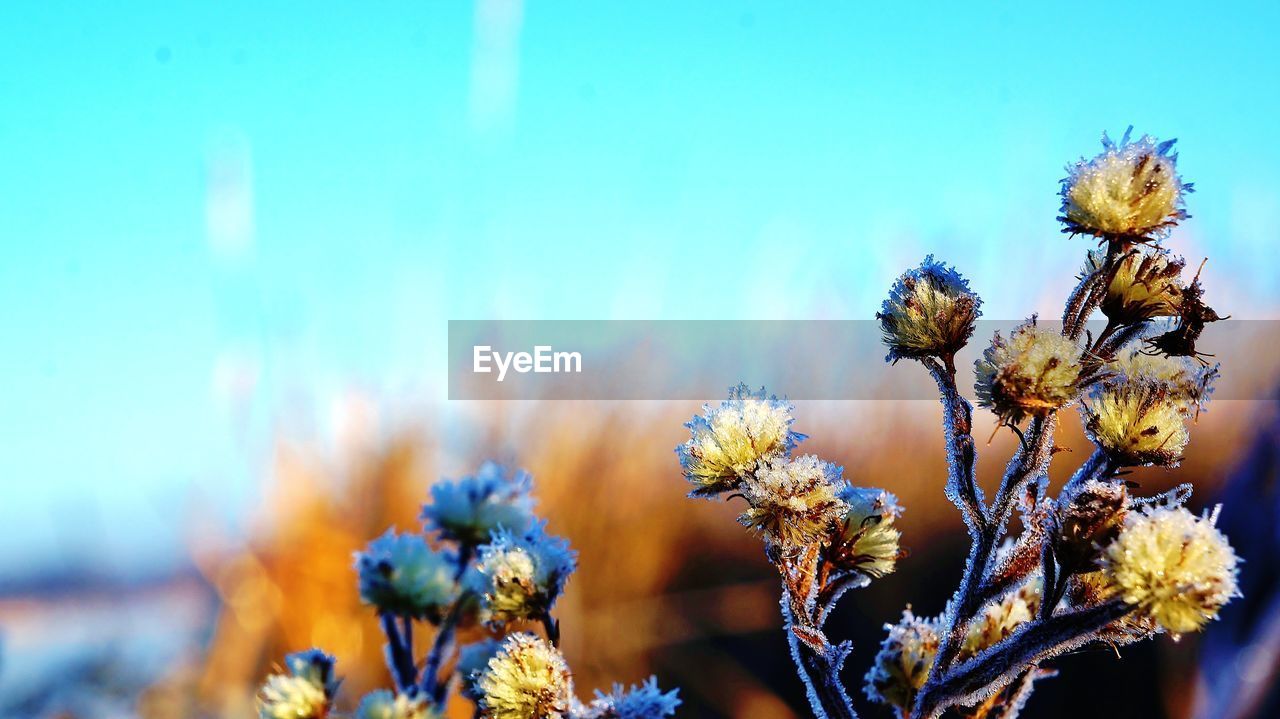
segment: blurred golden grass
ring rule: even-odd
[[[679,686],[689,703],[732,717],[792,717],[777,690],[795,683],[790,672],[761,671],[759,657],[717,649],[715,638],[779,632],[776,582],[757,542],[733,521],[736,511],[732,503],[688,501],[672,448],[686,437],[681,424],[698,409],[695,403],[548,403],[472,404],[470,418],[477,428],[460,455],[447,459],[426,428],[409,426],[339,462],[322,447],[279,441],[269,473],[269,489],[249,542],[239,547],[209,528],[194,533],[191,553],[223,601],[207,651],[151,690],[142,702],[143,716],[250,716],[256,684],[289,652],[317,644],[337,655],[347,707],[372,688],[390,684],[382,659],[382,638],[371,611],[358,603],[351,555],[388,526],[417,530],[418,509],[435,477],[467,473],[490,456],[533,471],[540,514],[580,552],[580,564],[559,607],[565,648],[581,694],[615,681],[634,682],[657,670],[662,686]],[[952,586],[927,572],[924,558],[941,545],[964,546],[958,514],[941,494],[945,468],[935,402],[799,402],[796,429],[813,436],[801,448],[843,465],[854,483],[884,487],[898,494],[907,511],[902,521],[904,544],[920,557],[900,564],[900,589],[939,605]],[[1182,470],[1135,472],[1145,494],[1192,480],[1202,503],[1248,438],[1255,402],[1221,402],[1201,418]],[[1059,483],[1090,450],[1072,412],[1059,429],[1058,445],[1072,451],[1059,456],[1052,475]],[[979,450],[979,474],[990,489],[1013,448],[1013,435],[1004,431]],[[874,627],[894,616],[899,608],[865,604],[850,600]],[[985,439],[994,426],[986,413],[979,413],[974,434]],[[470,717],[469,704],[455,700],[450,716]],[[418,631],[420,656],[427,630]]]

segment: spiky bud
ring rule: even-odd
[[[883,340],[889,349],[888,361],[933,356],[942,357],[952,355],[965,345],[971,336],[980,311],[981,300],[969,287],[968,282],[952,268],[936,260],[930,254],[918,268],[907,271],[896,280],[877,317],[880,323]]]
[[[1106,317],[1119,324],[1134,324],[1158,317],[1171,317],[1179,314],[1184,286],[1180,275],[1185,265],[1184,260],[1158,248],[1141,250],[1133,249],[1122,255],[1111,270],[1105,293],[1099,307]],[[1086,274],[1104,270],[1106,250],[1089,251],[1085,268]]]
[[[391,529],[372,542],[364,552],[356,553],[360,598],[382,613],[439,621],[443,611],[457,596],[458,588],[451,561],[430,547],[422,536],[413,534],[398,535]]]
[[[834,537],[826,552],[827,560],[840,568],[859,572],[871,578],[880,578],[892,572],[901,553],[899,542],[902,533],[893,525],[902,510],[893,494],[882,490],[848,486],[840,494],[847,507],[842,518],[838,521]]]
[[[1142,466],[1146,465],[1177,466],[1190,437],[1185,422],[1184,404],[1176,399],[1165,384],[1149,379],[1137,378],[1119,382],[1109,382],[1099,387],[1087,397],[1083,404],[1086,432],[1092,441],[1106,452],[1117,466]]]
[[[898,623],[884,625],[887,633],[865,679],[864,692],[870,700],[896,707],[906,712],[910,711],[920,690],[924,686],[936,657],[939,646],[939,636],[934,622],[917,618],[908,608]]]
[[[505,528],[515,532],[523,532],[533,521],[533,501],[530,494],[532,480],[530,474],[522,470],[510,472],[495,462],[485,462],[475,474],[452,481],[440,482],[431,487],[432,502],[424,506],[421,517],[429,531],[437,532],[441,538],[455,541],[474,547],[486,542],[494,530]]]
[[[544,522],[537,522],[524,532],[517,534],[504,529],[495,532],[490,543],[481,547],[478,568],[485,584],[483,594],[490,622],[500,625],[510,621],[543,617],[548,613],[563,590],[565,583],[576,567],[576,553],[570,550],[567,540],[546,534]]]
[[[270,675],[258,692],[259,719],[323,719],[330,715],[334,698],[341,682],[334,675],[334,658],[318,650],[313,649],[288,655],[284,661],[290,673]]]
[[[610,693],[604,693],[597,690],[595,699],[587,706],[582,714],[582,719],[661,719],[673,715],[680,703],[677,690],[666,692],[660,691],[655,677],[651,677],[642,684],[625,687],[620,684],[614,684]]]
[[[986,606],[969,624],[957,655],[957,661],[964,661],[1001,642],[1025,623],[1032,620],[1038,611],[1041,599],[1041,581],[1036,578],[1023,584],[1015,591],[1010,592],[1000,599]]]
[[[707,497],[737,489],[746,475],[753,471],[761,460],[769,457],[788,454],[804,436],[790,430],[793,420],[791,403],[766,395],[764,389],[752,393],[744,383],[730,389],[729,398],[718,406],[704,405],[704,414],[695,417],[685,425],[691,431],[691,438],[676,449],[686,478],[693,486],[690,497]]]
[[[1090,480],[1072,489],[1062,498],[1057,534],[1054,540],[1054,552],[1057,560],[1064,569],[1074,573],[1094,570],[1103,549],[1112,542],[1119,533],[1128,512],[1129,500],[1127,489],[1123,483]]]
[[[1029,416],[1043,414],[1063,406],[1078,394],[1082,379],[1081,350],[1076,343],[1058,333],[1039,328],[1034,318],[1013,331],[1007,341],[997,331],[990,346],[975,364],[975,388],[979,405],[990,409],[1004,422],[1017,423]]]
[[[785,554],[791,554],[808,545],[829,542],[832,527],[844,514],[847,507],[839,495],[845,485],[840,467],[822,461],[812,454],[794,458],[778,457],[765,460],[739,489],[750,506],[739,518],[740,523],[762,534],[772,547]]]
[[[573,703],[571,674],[563,656],[554,646],[545,640],[527,633],[508,635],[499,652],[488,662],[488,666],[476,683],[481,696],[479,704],[482,716],[488,719],[564,719],[569,713]]]
[[[1192,191],[1191,185],[1182,183],[1176,168],[1177,155],[1171,151],[1175,141],[1158,142],[1146,134],[1136,141],[1130,141],[1130,127],[1117,145],[1104,133],[1102,141],[1104,151],[1091,159],[1081,160],[1070,166],[1061,186],[1062,207],[1060,219],[1069,233],[1137,239],[1158,237],[1187,216],[1183,208],[1184,193]]]

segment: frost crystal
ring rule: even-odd
[[[663,693],[658,687],[656,677],[651,677],[641,685],[625,688],[620,684],[615,684],[610,693],[606,694],[597,690],[596,697],[587,708],[584,719],[659,719],[673,715],[680,703],[677,690]]]
[[[834,538],[827,552],[828,559],[840,568],[858,571],[872,578],[880,578],[892,572],[901,553],[899,543],[901,533],[893,524],[902,511],[893,495],[882,490],[848,486],[840,494],[847,507]]]
[[[1172,395],[1168,386],[1156,380],[1137,378],[1120,383],[1107,383],[1090,394],[1083,405],[1086,432],[1094,443],[1107,452],[1114,462],[1122,466],[1160,465],[1175,466],[1180,460],[1190,437],[1185,425],[1185,404]]]
[[[370,693],[363,698],[355,714],[355,719],[438,719],[439,714],[434,711],[424,697],[410,697],[402,694],[398,695],[386,690],[379,690]]]
[[[939,639],[936,625],[931,621],[919,619],[908,609],[904,611],[901,620],[896,624],[885,624],[887,634],[866,676],[864,691],[870,700],[890,705],[909,712],[920,690],[925,684],[939,648]]]
[[[1061,407],[1077,395],[1081,379],[1081,349],[1072,341],[1057,333],[1039,328],[1034,318],[1016,329],[1006,342],[997,331],[991,345],[975,364],[976,381],[975,386],[979,405],[993,410],[1002,421],[1017,423],[1028,416],[1042,414]]]

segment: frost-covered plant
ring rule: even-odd
[[[1184,262],[1157,244],[1185,217],[1183,198],[1192,188],[1177,175],[1173,141],[1131,140],[1129,131],[1118,144],[1103,136],[1104,153],[1072,165],[1061,189],[1063,231],[1097,237],[1099,249],[1088,252],[1079,283],[1067,300],[1061,330],[1029,320],[1005,339],[998,332],[974,368],[977,401],[1016,433],[1020,443],[989,502],[976,482],[971,403],[960,394],[955,355],[971,336],[981,301],[957,271],[930,258],[897,279],[877,316],[891,362],[915,359],[929,371],[939,388],[949,471],[944,491],[962,514],[972,542],[964,575],[941,616],[919,618],[908,609],[887,633],[863,684],[866,696],[908,719],[932,719],[953,708],[970,718],[1016,718],[1037,681],[1054,673],[1041,665],[1065,652],[1090,644],[1122,645],[1164,632],[1176,636],[1202,628],[1237,594],[1237,557],[1216,525],[1216,512],[1199,518],[1181,506],[1190,497],[1189,485],[1159,497],[1135,498],[1121,476],[1132,466],[1177,467],[1190,439],[1188,424],[1203,410],[1218,372],[1195,349],[1204,324],[1220,318],[1204,302],[1199,277],[1183,280]],[[785,401],[738,386],[726,402],[688,423],[693,438],[677,449],[693,497],[736,496],[748,503],[740,521],[759,532],[782,580],[782,611],[794,661],[816,717],[846,719],[857,716],[839,671],[853,647],[827,637],[823,624],[841,594],[891,572],[900,558],[897,501],[885,491],[851,486],[837,467],[812,456],[794,457],[793,407]],[[1049,496],[1047,477],[1059,412],[1078,405],[1093,451],[1056,496]],[[1096,311],[1107,321],[1095,337],[1085,326]],[[1021,513],[1021,533],[1010,532],[1015,509]]]
[[[378,615],[387,640],[386,659],[395,688],[368,693],[359,703],[353,719],[442,719],[453,690],[474,702],[477,719],[660,719],[672,715],[680,702],[675,691],[659,692],[654,678],[627,691],[618,686],[585,705],[574,696],[571,670],[557,647],[560,626],[551,613],[578,561],[567,540],[546,533],[545,522],[534,518],[531,476],[489,462],[474,475],[435,484],[431,490],[432,501],[423,508],[424,532],[398,534],[390,529],[355,556],[359,595]],[[333,715],[338,686],[334,658],[314,649],[287,656],[285,672],[269,676],[259,691],[259,719],[324,719]],[[419,657],[414,641],[415,626],[423,622],[436,630],[424,657]],[[459,647],[457,629],[478,624],[487,634],[478,640]]]

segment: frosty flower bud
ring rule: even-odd
[[[999,643],[1008,637],[1022,625],[1034,618],[1039,610],[1041,587],[1038,578],[1021,585],[1018,590],[1011,592],[998,601],[989,605],[970,622],[957,656],[957,661],[964,661]]]
[[[1066,598],[1072,607],[1080,608],[1095,606],[1115,597],[1118,590],[1105,571],[1100,570],[1073,575],[1069,580]],[[1114,645],[1122,645],[1148,637],[1158,629],[1158,624],[1149,616],[1132,612],[1113,622],[1098,633],[1098,639]]]
[[[864,692],[870,700],[896,707],[905,712],[910,711],[920,690],[925,684],[939,648],[939,637],[934,623],[914,616],[910,610],[905,610],[898,624],[885,624],[887,634],[865,678]]]
[[[1086,432],[1094,443],[1108,453],[1112,461],[1121,466],[1138,466],[1149,465],[1174,466],[1178,463],[1189,440],[1189,434],[1184,423],[1184,404],[1172,396],[1165,384],[1142,378],[1119,382],[1110,382],[1096,389],[1085,401],[1083,407]]]
[[[482,696],[478,689],[477,684],[480,677],[486,669],[490,660],[496,656],[502,647],[502,642],[487,638],[480,641],[465,645],[460,650],[456,667],[456,671],[461,680],[461,694],[475,702]]]
[[[1160,249],[1147,249],[1142,251],[1133,250],[1123,255],[1117,262],[1100,306],[1105,316],[1120,324],[1134,324],[1154,318],[1176,316],[1181,305],[1184,286],[1180,276],[1186,262]],[[1102,269],[1106,256],[1105,250],[1090,251],[1085,268],[1087,274]]]
[[[969,287],[968,282],[952,268],[934,260],[931,254],[918,267],[903,274],[894,284],[877,317],[880,323],[883,339],[889,350],[888,360],[952,355],[966,344],[972,334],[975,322],[980,313],[981,300]]]
[[[481,695],[479,706],[482,716],[488,719],[566,719],[572,704],[572,680],[567,664],[558,650],[548,642],[531,634],[521,633],[510,635],[506,638],[501,649],[488,663],[487,668],[477,681],[477,687]]]
[[[1040,329],[1033,319],[1014,330],[1006,342],[997,331],[991,345],[975,364],[976,381],[975,388],[979,405],[991,409],[1004,422],[1016,423],[1029,416],[1040,415],[1061,407],[1077,395],[1082,377],[1081,350],[1074,342],[1055,332]]]
[[[596,697],[586,709],[583,719],[660,719],[673,715],[680,703],[677,689],[664,693],[658,688],[656,678],[651,677],[641,685],[625,688],[620,684],[615,684],[610,693],[606,694],[597,690]]]
[[[847,508],[837,525],[833,540],[826,553],[828,561],[843,569],[854,570],[872,578],[882,577],[892,572],[901,553],[899,542],[901,533],[893,524],[902,511],[893,495],[882,490],[848,486],[839,494]]]
[[[420,696],[411,697],[386,690],[378,690],[364,696],[355,714],[355,719],[439,719],[440,715],[434,711],[425,698]]]
[[[1073,573],[1094,569],[1102,550],[1114,540],[1120,530],[1128,511],[1129,499],[1126,486],[1121,483],[1090,480],[1072,490],[1063,499],[1057,534],[1054,543],[1054,553],[1060,565]]]
[[[812,454],[794,458],[777,457],[763,461],[754,474],[748,477],[739,490],[750,506],[738,519],[741,524],[761,533],[773,547],[789,555],[807,545],[828,542],[833,524],[844,516],[847,506],[839,495],[845,484],[839,467],[822,461]]]
[[[427,619],[437,621],[446,607],[455,599],[458,589],[452,564],[446,557],[430,548],[422,536],[410,534],[397,535],[393,530],[388,530],[385,534],[372,542],[365,551],[356,555],[356,565],[359,577],[359,592],[363,601],[374,606],[381,613]]]
[[[332,657],[314,649],[289,655],[285,662],[290,673],[270,675],[259,691],[258,697],[259,719],[323,719],[330,714],[333,700],[340,682],[334,675],[334,661]]]
[[[495,532],[489,544],[481,546],[478,569],[486,582],[484,596],[490,622],[500,624],[518,619],[541,618],[548,613],[563,590],[564,584],[576,566],[576,553],[570,550],[567,540],[546,534],[543,522],[536,522],[526,532],[518,534],[502,529]]]
[[[530,495],[531,475],[521,469],[509,475],[503,466],[493,462],[485,462],[475,475],[463,477],[455,481],[440,482],[431,487],[432,503],[423,507],[421,516],[429,531],[438,532],[441,538],[456,541],[464,545],[477,546],[486,542],[493,531],[501,527],[517,532],[526,530],[533,520],[533,501]]]
[[[1221,607],[1238,594],[1237,581],[1237,558],[1226,538],[1215,526],[1216,516],[1197,517],[1183,507],[1160,506],[1130,515],[1120,535],[1108,548],[1104,558],[1104,569],[1124,600],[1136,606],[1139,612],[1152,618],[1167,631],[1175,635],[1198,630],[1206,623],[1216,618]]]
[[[730,390],[729,399],[715,408],[705,404],[703,416],[695,416],[686,426],[691,431],[691,438],[676,449],[686,478],[693,486],[690,497],[706,497],[736,489],[744,476],[752,471],[760,460],[776,455],[786,455],[805,436],[791,431],[792,404],[766,395],[763,388],[754,394],[743,383]]]
[[[1131,127],[1117,145],[1103,134],[1104,151],[1092,159],[1079,161],[1069,168],[1061,188],[1062,206],[1060,219],[1065,225],[1064,230],[1072,233],[1133,238],[1153,238],[1187,216],[1183,208],[1183,195],[1193,189],[1190,184],[1183,184],[1176,170],[1177,154],[1170,152],[1175,141],[1157,142],[1146,134],[1137,141],[1130,141]]]

